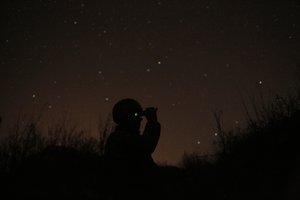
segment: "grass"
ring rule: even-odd
[[[172,166],[160,166],[152,188],[146,188],[152,191],[148,199],[191,199],[197,196],[202,199],[291,199],[299,197],[295,186],[299,183],[293,174],[299,174],[297,166],[300,166],[298,142],[300,138],[300,92],[284,97],[277,95],[270,102],[262,101],[258,103],[253,103],[250,108],[243,102],[249,126],[242,130],[224,130],[222,120],[224,114],[220,111],[214,112],[218,134],[216,155],[185,154],[182,159],[180,168]],[[1,186],[10,197],[22,198],[25,196],[46,199],[54,199],[56,194],[62,198],[81,199],[110,199],[106,194],[110,189],[107,185],[107,170],[104,166],[102,157],[106,139],[112,127],[109,119],[99,125],[99,136],[95,138],[89,136],[87,130],[82,130],[75,126],[68,125],[66,120],[62,120],[49,129],[46,134],[40,130],[38,120],[30,120],[26,123],[17,123],[0,145],[0,164]]]
[[[222,120],[222,111],[218,111],[214,112],[218,134],[217,148],[215,156],[211,159],[194,154],[188,155],[183,158],[183,166],[186,171],[193,172],[190,176],[195,178],[191,185],[196,184],[198,189],[202,186],[206,198],[219,199],[298,199],[300,196],[295,187],[300,184],[299,179],[299,170],[297,167],[300,163],[299,155],[300,127],[300,92],[296,92],[292,95],[282,96],[276,95],[270,102],[262,101],[259,103],[252,103],[250,108],[243,101],[248,121],[248,126],[242,130],[224,130]],[[207,184],[201,185],[199,181]],[[298,174],[296,178],[292,174]]]
[[[2,140],[0,144],[0,172],[5,173],[9,173],[15,169],[18,165],[33,155],[38,154],[50,147],[58,147],[71,148],[80,152],[93,154],[101,156],[104,152],[104,147],[108,134],[112,128],[112,124],[109,118],[104,122],[99,123],[98,132],[98,136],[97,138],[89,136],[88,130],[80,129],[75,125],[69,125],[65,119],[58,122],[52,127],[48,128],[46,135],[40,128],[40,121],[32,119],[26,120],[18,120],[10,131],[7,137]]]

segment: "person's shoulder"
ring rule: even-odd
[[[123,138],[127,135],[125,134],[121,131],[115,131],[111,133],[110,133],[109,137],[111,141],[112,140],[125,139]]]

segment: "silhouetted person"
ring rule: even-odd
[[[139,184],[142,184],[150,180],[149,177],[155,171],[156,165],[153,160],[151,155],[154,151],[157,145],[160,135],[161,126],[157,119],[156,108],[151,107],[144,110],[138,102],[132,99],[123,99],[115,104],[112,112],[114,121],[117,125],[114,132],[111,133],[107,140],[105,148],[105,157],[107,160],[112,177],[110,181],[112,181],[114,186],[117,189],[121,187],[134,187]],[[140,128],[143,115],[146,117],[147,121],[143,134],[140,133]]]

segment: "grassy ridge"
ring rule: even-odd
[[[300,197],[298,190],[300,175],[299,143],[300,135],[300,92],[286,97],[276,96],[270,103],[253,104],[252,108],[254,115],[250,116],[249,108],[245,107],[248,119],[248,127],[243,130],[224,130],[221,121],[222,117],[221,112],[214,112],[218,130],[218,148],[216,155],[202,156],[196,154],[183,155],[180,168],[172,166],[160,166],[148,180],[130,178],[123,188],[138,199],[194,199],[195,196],[202,199],[296,199]],[[33,197],[43,199],[65,198],[72,199],[114,199],[113,193],[121,193],[113,188],[115,183],[109,184],[111,179],[102,156],[106,138],[111,129],[108,121],[100,129],[98,138],[89,137],[84,130],[80,130],[74,126],[68,127],[65,121],[56,124],[53,128],[48,130],[48,134],[43,134],[38,128],[37,123],[31,121],[22,125],[17,125],[0,145],[0,160],[1,188],[10,199],[16,198]]]
[[[248,125],[246,129],[242,130],[224,130],[222,124],[222,112],[216,112],[214,113],[218,130],[218,149],[217,154],[213,156],[213,159],[197,155],[188,155],[184,160],[184,168],[188,171],[193,171],[194,182],[197,182],[195,192],[199,189],[198,185],[202,185],[206,194],[206,198],[219,199],[300,199],[300,194],[298,188],[300,184],[300,161],[299,157],[300,153],[299,147],[300,135],[300,92],[285,97],[279,96],[275,96],[270,103],[252,104],[252,108],[245,107],[248,119]],[[251,109],[253,114],[249,115]]]

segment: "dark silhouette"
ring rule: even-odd
[[[157,108],[151,107],[143,110],[141,106],[136,100],[130,99],[124,99],[115,104],[112,112],[114,121],[117,125],[114,132],[111,133],[107,140],[104,154],[109,173],[108,182],[111,182],[111,195],[120,194],[120,198],[124,198],[126,194],[130,195],[130,199],[135,197],[132,195],[137,195],[136,198],[145,198],[143,197],[139,197],[141,190],[145,196],[145,189],[149,191],[152,190],[151,186],[154,186],[155,172],[156,174],[157,167],[151,156],[157,145],[160,135],[161,126],[157,119],[157,113],[156,115]],[[140,134],[140,128],[143,115],[146,117],[147,121],[143,134]],[[115,190],[123,190],[121,192]]]
[[[117,126],[107,141],[89,139],[78,134],[72,129],[69,133],[64,125],[58,127],[55,132],[44,137],[35,124],[31,122],[23,129],[19,127],[6,139],[0,142],[0,180],[1,196],[5,199],[68,199],[93,200],[138,199],[148,200],[159,199],[217,199],[232,200],[241,199],[245,200],[276,199],[282,200],[289,199],[300,199],[299,187],[300,183],[300,160],[299,155],[300,125],[300,96],[294,99],[287,99],[277,100],[257,115],[258,117],[249,121],[247,129],[239,129],[227,131],[220,127],[219,132],[224,137],[217,139],[222,144],[215,155],[202,155],[197,153],[185,154],[179,168],[174,166],[166,165],[156,165],[151,156],[157,144],[160,133],[160,125],[157,119],[155,107],[143,110],[139,103],[131,99],[122,100],[116,104],[113,110],[113,116]],[[142,116],[148,120],[144,132],[140,132]]]
[[[101,197],[98,191],[101,185],[99,182],[99,169],[101,169],[101,161],[99,157],[90,153],[82,152],[70,147],[58,146],[48,146],[41,152],[31,156],[22,163],[15,172],[15,177],[10,184],[10,196],[14,199],[73,199],[98,199]]]

